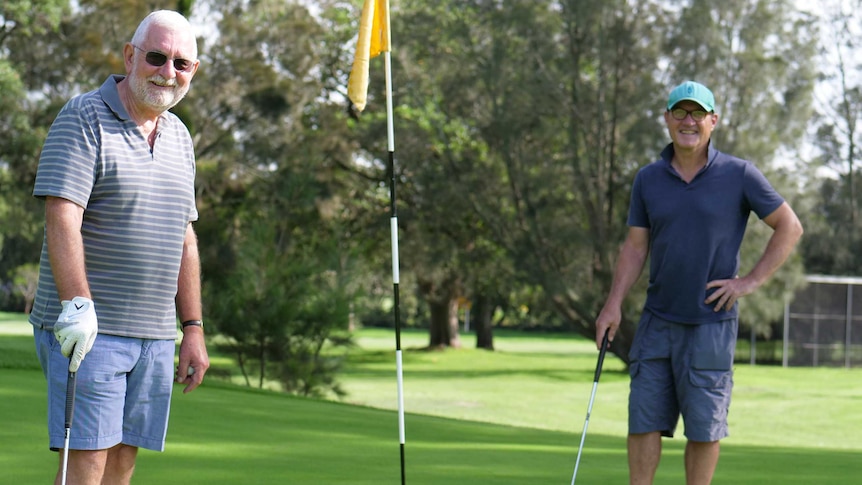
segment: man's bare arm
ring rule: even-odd
[[[761,257],[750,272],[743,277],[739,278],[711,281],[707,283],[706,289],[717,288],[705,301],[708,305],[715,303],[715,312],[725,309],[730,310],[738,299],[753,292],[767,281],[789,257],[803,233],[803,228],[796,214],[785,201],[781,206],[762,220],[772,228],[773,232]]]
[[[66,199],[55,197],[46,197],[46,231],[49,259],[58,293],[61,300],[70,300],[77,296],[92,298],[86,274],[84,248],[81,227],[83,219],[84,208]]]
[[[608,297],[596,321],[596,340],[597,348],[601,348],[601,343],[606,329],[609,329],[609,341],[613,341],[615,333],[620,324],[622,303],[629,291],[641,274],[649,252],[649,230],[641,227],[630,227],[627,237],[620,251],[614,274],[612,286]]]

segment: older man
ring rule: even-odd
[[[38,355],[48,383],[48,423],[50,447],[55,450],[64,447],[64,404],[68,372],[76,372],[77,387],[74,424],[70,433],[68,475],[69,484],[129,484],[139,447],[161,451],[164,447],[173,380],[186,384],[185,393],[199,386],[209,365],[203,334],[199,263],[196,237],[191,223],[197,219],[194,190],[195,160],[190,134],[179,118],[167,111],[185,96],[198,66],[196,40],[187,19],[174,11],[156,11],[145,18],[123,51],[126,75],[110,75],[99,89],[70,99],[58,115],[43,146],[33,194],[46,202],[46,221],[38,291],[31,317]],[[173,368],[178,314],[183,334],[177,370]]]

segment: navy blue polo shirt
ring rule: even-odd
[[[649,283],[645,309],[666,320],[689,324],[716,322],[737,317],[737,307],[714,313],[714,306],[703,303],[708,295],[706,285],[710,280],[736,278],[739,268],[739,252],[749,216],[752,211],[761,219],[775,211],[784,201],[753,163],[717,151],[710,142],[707,165],[687,184],[671,166],[674,151],[672,143],[662,151],[660,159],[640,169],[634,181],[627,225],[649,229],[650,251]]]

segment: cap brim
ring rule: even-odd
[[[693,102],[699,105],[704,110],[709,112],[714,111],[703,104],[700,100],[693,98],[682,98],[678,100],[673,104],[669,106],[668,109],[669,111],[682,102],[687,101]]]

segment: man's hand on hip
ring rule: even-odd
[[[87,353],[91,350],[98,332],[98,324],[93,301],[84,297],[75,297],[71,301],[67,300],[62,301],[63,308],[54,327],[54,334],[61,346],[61,351],[63,355],[70,358],[69,371],[76,372]]]

